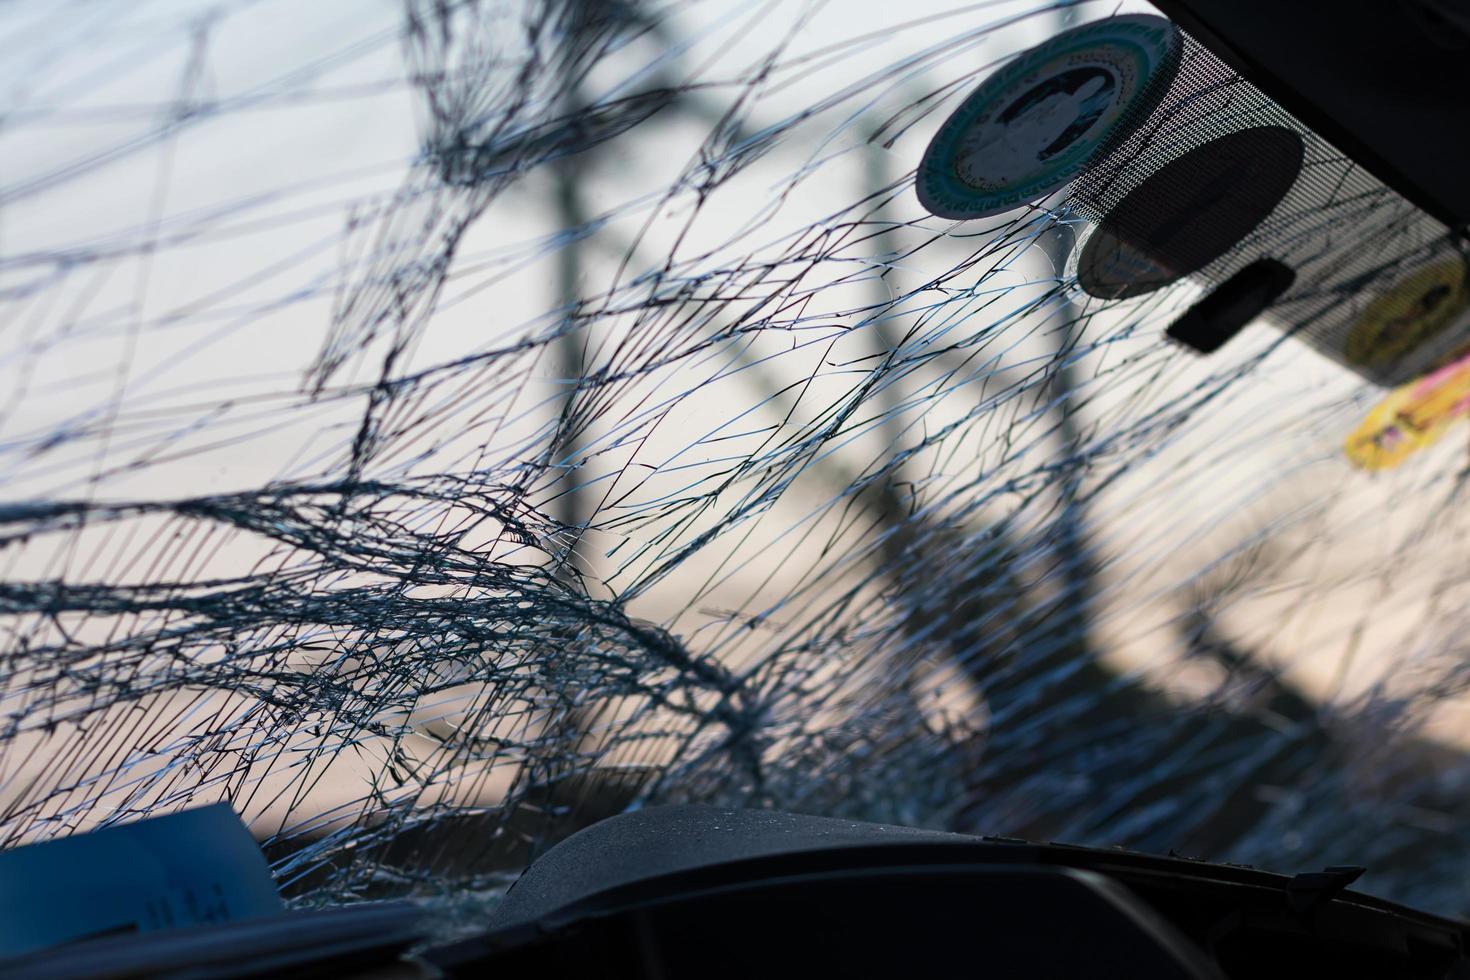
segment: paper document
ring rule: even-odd
[[[0,852],[0,959],[75,940],[280,914],[283,910],[266,862],[252,835],[228,805],[222,803]]]

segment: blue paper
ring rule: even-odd
[[[248,830],[227,804],[217,804],[0,852],[0,958],[81,939],[280,914],[283,910],[265,859]]]

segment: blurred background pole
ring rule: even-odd
[[[1052,334],[1056,339],[1048,395],[1057,419],[1057,435],[1061,457],[1058,476],[1059,511],[1052,530],[1062,586],[1057,632],[1064,642],[1092,651],[1091,625],[1096,569],[1086,532],[1087,516],[1083,495],[1086,472],[1085,437],[1079,425],[1079,387],[1074,358],[1082,338],[1081,309],[1072,298],[1064,275],[1074,236],[1070,226],[1060,224],[1042,237],[1040,245],[1057,278],[1057,300],[1053,307],[1057,325]],[[1077,9],[1071,6],[1056,11],[1054,33],[1070,29],[1077,22]]]
[[[556,519],[567,528],[584,529],[591,516],[587,511],[584,491],[579,487],[583,476],[576,467],[582,446],[579,433],[575,429],[575,406],[585,369],[584,356],[585,339],[575,325],[583,274],[583,241],[578,230],[587,220],[580,186],[584,168],[581,156],[573,154],[558,162],[555,169],[554,216],[560,229],[571,236],[557,253],[556,284],[556,303],[565,313],[561,334],[554,344],[554,376],[566,387],[562,397],[552,461],[566,460],[568,467],[562,478],[562,488],[557,500]],[[568,114],[580,111],[580,100],[571,92],[566,100]]]
[[[869,219],[877,229],[871,238],[874,255],[873,294],[870,301],[873,312],[873,333],[880,361],[893,356],[902,342],[901,332],[895,327],[890,301],[893,295],[902,295],[901,273],[891,265],[899,249],[889,205],[895,179],[888,150],[881,143],[879,130],[869,133],[864,153],[865,183],[876,203]],[[900,390],[893,377],[880,381],[873,400],[881,416],[878,432],[884,445],[883,456],[900,452],[903,429]],[[902,469],[899,463],[879,484],[876,490],[889,552],[902,547],[903,509],[898,487],[902,480]],[[889,567],[900,567],[894,564],[890,554]]]

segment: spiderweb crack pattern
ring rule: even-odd
[[[921,5],[867,31],[826,3],[611,3],[588,0],[411,0],[377,18],[328,3],[292,22],[264,0],[206,5],[40,4],[5,15],[26,66],[4,80],[7,136],[30,163],[0,189],[11,227],[0,266],[7,394],[0,394],[0,625],[0,840],[6,847],[224,798],[251,823],[292,901],[319,905],[398,895],[440,904],[450,931],[548,845],[585,823],[632,806],[681,801],[770,806],[971,831],[1135,846],[1292,868],[1352,861],[1372,868],[1368,887],[1448,910],[1466,910],[1466,759],[1435,721],[1463,699],[1464,576],[1445,557],[1460,539],[1461,461],[1445,452],[1370,483],[1348,479],[1335,449],[1373,393],[1268,327],[1204,362],[1165,345],[1161,331],[1199,292],[1187,282],[1126,302],[1102,302],[1081,292],[1067,256],[1133,172],[1242,105],[1236,78],[1191,93],[1119,163],[1038,207],[979,222],[943,222],[918,210],[911,183],[924,140],[980,76],[1072,15],[1105,17],[1112,4],[1025,2]],[[1339,189],[1273,221],[1279,239],[1318,253],[1325,234],[1363,220],[1396,249],[1420,233],[1385,190],[1351,183],[1351,162],[1322,153]],[[1292,302],[1305,311],[1353,302],[1362,271],[1329,269]],[[262,145],[291,166],[225,168]]]

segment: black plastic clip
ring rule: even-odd
[[[1274,259],[1264,258],[1245,266],[1197,302],[1167,329],[1167,337],[1206,355],[1216,351],[1268,308],[1295,283],[1296,275],[1291,268]]]

